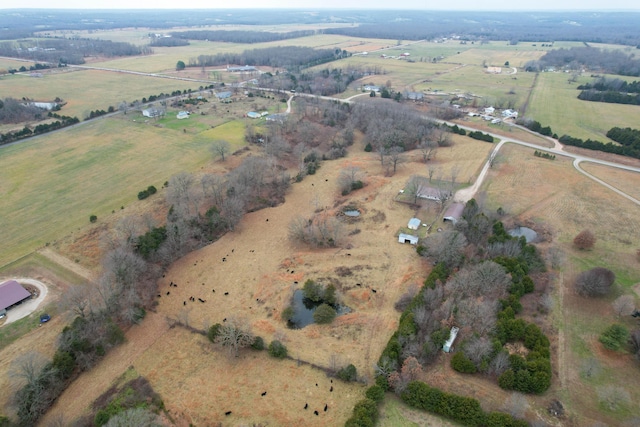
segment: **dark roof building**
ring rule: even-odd
[[[16,304],[26,299],[31,297],[31,294],[25,289],[15,280],[10,280],[0,285],[0,310],[3,310]]]
[[[444,214],[443,221],[450,221],[455,224],[462,216],[464,209],[465,205],[462,203],[453,202],[448,208]]]

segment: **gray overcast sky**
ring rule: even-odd
[[[498,10],[504,11],[533,10],[631,10],[640,11],[640,1],[636,0],[517,0],[513,1],[501,0],[460,0],[452,1],[430,0],[286,0],[190,0],[183,2],[172,0],[2,0],[0,8],[4,9],[13,8],[39,8],[108,9],[209,9],[236,8],[286,8],[309,9],[317,8],[392,9],[456,10],[481,10],[485,11]]]

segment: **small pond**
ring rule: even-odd
[[[303,291],[299,289],[294,292],[292,306],[294,310],[294,315],[288,322],[288,327],[295,329],[300,329],[314,322],[313,314],[318,306],[319,306],[323,303],[316,303],[305,298]],[[336,308],[337,316],[351,312],[350,308],[339,304]]]
[[[519,237],[524,236],[526,240],[527,244],[533,241],[537,238],[537,234],[534,230],[527,227],[518,227],[508,231],[508,234],[513,237]]]
[[[348,211],[344,211],[344,213],[346,216],[353,217],[358,217],[360,216],[360,212],[357,210],[346,210]]]

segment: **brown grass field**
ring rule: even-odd
[[[392,305],[410,285],[419,285],[428,269],[428,263],[416,255],[412,247],[396,243],[395,233],[415,212],[407,205],[394,202],[394,197],[412,173],[424,173],[424,164],[415,162],[405,163],[394,177],[384,177],[375,154],[367,154],[355,149],[347,159],[324,163],[318,173],[293,186],[285,204],[246,215],[237,231],[227,234],[215,243],[188,255],[173,265],[162,282],[158,313],[129,332],[128,344],[110,354],[98,368],[79,379],[60,399],[47,418],[64,408],[67,414],[79,415],[99,393],[129,365],[148,378],[163,398],[172,415],[178,419],[202,425],[225,421],[223,413],[232,409],[233,416],[225,420],[234,424],[267,422],[279,425],[338,425],[347,418],[354,403],[362,397],[363,387],[334,381],[334,394],[328,394],[329,380],[323,372],[287,361],[279,362],[249,351],[232,361],[221,350],[212,348],[204,337],[192,334],[180,328],[168,329],[164,317],[187,319],[192,327],[201,328],[234,315],[248,319],[255,332],[268,342],[276,337],[285,343],[292,357],[328,368],[332,354],[342,364],[354,363],[361,375],[371,380],[373,365],[397,324],[398,315]],[[287,238],[287,226],[295,215],[311,215],[319,204],[336,213],[335,203],[355,205],[364,213],[359,222],[345,224],[347,230],[360,229],[360,233],[349,237],[348,249],[311,250],[294,245]],[[343,299],[354,311],[337,319],[329,326],[312,325],[300,330],[289,330],[278,316],[289,303],[293,290],[308,278],[335,283]],[[459,178],[467,180],[477,173],[490,145],[462,138],[454,147],[438,153],[437,161],[445,172],[459,158],[466,166]],[[335,178],[345,165],[357,165],[368,172],[367,186],[347,199],[339,198]],[[327,403],[331,409],[318,420],[301,409],[307,403],[320,407]],[[340,277],[334,272],[338,266],[351,269],[351,275]],[[177,283],[170,296],[164,295],[170,281]],[[188,302],[190,296],[205,299],[206,303]],[[137,343],[137,335],[154,338]],[[269,391],[265,398],[260,398],[261,391]],[[139,350],[126,350],[130,345]]]
[[[174,263],[160,285],[162,293],[157,310],[127,332],[128,341],[72,384],[40,424],[44,425],[63,412],[67,421],[86,413],[91,402],[132,366],[151,381],[177,425],[341,425],[364,392],[363,385],[331,381],[322,371],[291,360],[276,361],[264,353],[245,351],[235,360],[200,336],[179,327],[170,328],[166,318],[179,319],[201,329],[234,315],[247,319],[257,336],[284,341],[292,358],[326,367],[334,357],[342,364],[354,363],[363,379],[372,380],[373,366],[399,319],[393,305],[409,286],[421,284],[429,269],[429,261],[418,257],[411,246],[397,244],[396,234],[415,213],[428,224],[439,219],[432,204],[418,209],[393,201],[411,174],[428,175],[418,153],[408,153],[412,161],[402,164],[395,177],[385,176],[375,153],[366,154],[357,143],[347,158],[323,163],[318,173],[293,186],[283,205],[247,214],[236,231]],[[544,254],[552,245],[564,251],[566,261],[549,286],[557,305],[548,318],[529,307],[526,311],[529,320],[540,324],[552,340],[554,377],[551,389],[541,396],[529,397],[528,419],[540,418],[555,425],[583,426],[601,422],[617,426],[640,412],[640,372],[630,354],[604,351],[596,337],[615,320],[637,328],[629,319],[616,319],[609,303],[619,295],[638,289],[640,266],[634,255],[640,244],[640,220],[636,205],[575,172],[569,160],[559,156],[553,161],[534,157],[532,149],[507,144],[489,174],[479,198],[490,213],[501,207],[507,212],[506,224],[525,223],[543,232],[545,240],[537,245]],[[4,250],[0,251],[0,266],[48,244],[81,268],[96,270],[101,252],[99,234],[125,216],[164,211],[163,193],[138,203],[136,193],[152,184],[159,188],[171,175],[183,171],[223,171],[239,163],[239,158],[213,163],[207,146],[212,139],[228,139],[238,149],[243,143],[244,114],[257,99],[224,107],[203,106],[207,114],[182,123],[172,118],[145,122],[139,113],[102,120],[0,149],[0,167],[10,179],[0,180],[3,211],[13,213],[2,217]],[[494,76],[482,73],[481,62],[501,66],[507,59],[515,67],[544,53],[542,49],[527,45],[507,46],[505,41],[482,46],[423,43],[388,50],[409,51],[413,58],[440,54],[446,59],[437,64],[351,57],[336,64],[378,64],[388,74],[367,78],[367,83],[385,84],[388,79],[395,90],[406,88],[472,92],[489,102],[501,99],[513,87],[520,105],[533,83],[533,73]],[[61,113],[82,115],[89,110],[198,84],[96,71],[50,73],[41,79],[18,76],[0,76],[0,97],[64,98],[70,102]],[[541,74],[527,114],[558,131],[581,137],[600,137],[611,126],[633,126],[633,107],[579,101],[565,74]],[[336,284],[341,298],[354,311],[325,326],[312,325],[300,330],[289,330],[279,317],[297,287],[309,279]],[[333,215],[346,205],[356,206],[363,214],[360,220],[343,224],[351,234],[344,249],[314,250],[289,242],[286,229],[294,215],[310,216],[318,207]],[[453,373],[445,355],[424,376],[429,382],[450,391],[479,398],[486,410],[500,410],[508,394],[490,380]],[[201,42],[185,48],[158,48],[148,57],[94,61],[99,66],[173,74],[176,60],[245,47]],[[455,146],[437,151],[437,174],[447,181],[454,167],[459,168],[457,183],[472,184],[493,145],[454,135]],[[65,320],[61,314],[0,350],[0,388],[7,389],[9,362],[30,348],[50,356]],[[574,294],[571,284],[580,270],[603,265],[617,272],[616,295],[589,301]],[[357,39],[324,35],[286,41],[290,43],[362,52],[395,45],[396,41]],[[391,397],[381,409],[383,426],[447,425],[440,420],[408,408]],[[638,198],[639,175],[583,163],[585,170]],[[354,164],[367,172],[367,186],[345,198],[339,196],[337,181],[340,169]],[[597,391],[612,383],[629,391],[632,402],[613,412],[598,401]],[[51,308],[68,284],[80,280],[37,267],[33,274],[52,284]],[[570,245],[574,236],[587,227],[598,239],[594,250],[580,253]],[[549,419],[544,409],[554,397],[564,404],[568,415],[562,420]],[[602,370],[590,379],[580,373],[587,359],[596,358]],[[485,129],[544,144],[538,137],[487,125]],[[122,41],[142,37],[136,29],[121,37]],[[285,108],[280,104],[259,104],[271,111]],[[89,214],[98,214],[98,224],[88,224]],[[0,406],[5,407],[11,395],[3,392]],[[206,303],[189,303],[189,296],[205,299]],[[179,284],[166,296],[169,280]],[[17,271],[20,260],[1,273]],[[338,276],[337,267],[352,274]],[[188,75],[197,76],[201,71],[189,70]]]
[[[544,404],[555,396],[564,403],[569,415],[562,424],[581,426],[597,421],[618,425],[639,411],[640,391],[635,385],[640,379],[636,361],[628,354],[618,354],[604,350],[596,338],[610,324],[620,320],[632,329],[635,325],[629,320],[616,318],[609,303],[618,295],[631,292],[630,287],[638,281],[639,264],[634,258],[636,248],[640,246],[638,230],[640,226],[636,205],[594,183],[574,170],[569,161],[557,158],[554,162],[534,157],[525,148],[507,145],[504,154],[508,160],[492,170],[485,189],[491,210],[500,205],[518,222],[532,221],[538,228],[550,231],[553,241],[538,246],[544,251],[550,245],[558,247],[566,253],[566,262],[553,286],[557,304],[553,318],[554,323],[550,331],[557,331],[556,356],[552,361],[554,365],[554,381],[551,389],[537,400]],[[617,273],[619,286],[614,295],[601,299],[587,299],[577,296],[572,289],[573,280],[579,272],[595,266],[606,266]],[[616,411],[610,411],[600,404],[597,397],[597,390],[607,385],[619,385],[631,393],[631,404]],[[572,238],[584,228],[592,229],[598,239],[595,249],[587,254],[577,252],[571,245]],[[603,368],[596,378],[586,379],[579,373],[587,358],[595,357]],[[605,181],[621,179],[620,174],[589,165],[588,169]],[[639,182],[638,176],[628,175],[630,182]]]

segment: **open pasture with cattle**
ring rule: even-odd
[[[357,129],[345,157],[324,161],[306,177],[304,156],[312,146],[337,144],[342,134],[332,133],[330,120],[318,125],[308,117],[342,113],[338,108],[323,110],[311,98],[293,97],[292,108],[296,123],[283,123],[280,129],[302,127],[308,132],[294,135],[309,146],[272,155],[270,167],[294,177],[282,203],[247,212],[233,229],[209,244],[180,257],[163,270],[153,308],[126,332],[127,341],[106,354],[94,368],[81,374],[60,396],[41,424],[93,415],[90,405],[127,372],[142,374],[162,398],[169,418],[177,425],[342,425],[375,377],[374,365],[399,323],[400,313],[394,306],[404,294],[420,287],[432,266],[432,260],[418,255],[414,246],[398,243],[398,233],[406,229],[408,219],[416,215],[425,226],[415,232],[421,236],[454,228],[442,220],[442,209],[436,202],[421,201],[414,206],[398,195],[414,175],[433,176],[433,184],[455,181],[454,189],[473,185],[495,144],[448,133],[452,146],[441,146],[427,163],[419,150],[404,152],[393,174],[388,163],[382,167],[379,152],[364,152],[367,136]],[[259,74],[228,73],[225,66],[175,70],[176,62],[207,55],[276,46],[305,46],[360,54],[302,70],[308,79],[314,71],[355,66],[374,71],[351,83],[336,99],[362,94],[351,102],[373,103],[394,102],[362,93],[362,84],[389,85],[392,92],[417,91],[475,95],[475,106],[529,107],[525,113],[560,134],[601,139],[611,126],[634,126],[635,106],[578,101],[576,85],[591,80],[585,75],[569,84],[570,73],[528,73],[521,69],[527,61],[541,57],[549,48],[526,43],[510,45],[505,41],[467,43],[371,39],[323,34],[275,42],[251,44],[193,41],[189,46],[155,48],[151,55],[115,58],[93,57],[85,65],[114,70],[55,69],[38,78],[20,75],[0,77],[0,95],[42,99],[59,97],[68,102],[60,114],[86,116],[89,111],[188,88],[209,102],[168,106],[165,118],[146,118],[138,108],[0,148],[0,195],[4,236],[0,264],[21,272],[33,266],[22,260],[37,258],[33,271],[39,275],[58,252],[67,258],[59,261],[88,281],[98,276],[101,256],[109,249],[104,234],[123,224],[130,215],[149,227],[163,225],[172,210],[164,184],[181,171],[201,175],[229,173],[245,159],[260,157],[270,149],[262,137],[269,135],[266,119],[245,118],[248,111],[284,112],[292,92],[255,96],[248,81]],[[571,159],[558,155],[554,161],[534,156],[534,149],[505,143],[475,198],[491,218],[501,218],[507,227],[522,225],[534,228],[542,238],[535,244],[554,270],[538,282],[534,294],[523,297],[523,317],[542,328],[551,341],[552,385],[542,396],[527,396],[527,420],[542,419],[561,425],[580,426],[598,422],[620,425],[640,411],[639,371],[631,353],[606,351],[597,338],[614,321],[637,329],[630,316],[619,317],[611,303],[637,289],[640,224],[636,205],[575,171]],[[451,356],[438,352],[437,360],[420,378],[452,393],[480,399],[484,410],[501,411],[512,396],[487,376],[467,376],[451,369]],[[283,318],[296,292],[308,280],[335,286],[339,300],[350,310],[329,324],[290,329]],[[207,339],[206,332],[214,323],[224,325],[236,318],[244,321],[267,345],[275,339],[287,346],[289,358],[279,361],[264,351],[243,348],[237,358]],[[19,327],[1,350],[0,376],[9,370],[9,362],[31,347],[51,357],[65,320],[62,309],[45,328]],[[315,249],[290,240],[291,225],[297,217],[310,218],[316,214],[339,221],[346,237],[338,247]],[[615,289],[607,297],[587,299],[576,294],[573,284],[580,271],[601,265],[617,274]],[[389,396],[381,407],[381,425],[447,425],[435,416],[413,410]],[[460,124],[549,147],[552,142],[518,128],[463,116]],[[637,174],[581,163],[585,170],[637,198]],[[141,43],[149,28],[91,32],[85,36]],[[340,174],[357,167],[365,187],[341,195]],[[593,250],[578,251],[571,242],[585,228],[598,238]],[[54,298],[83,279],[51,270],[62,278],[52,286]],[[360,382],[346,383],[330,375],[351,363],[356,367]],[[402,101],[424,111],[431,104],[465,103],[445,94],[419,103]],[[556,421],[545,413],[551,400],[560,399],[568,415]],[[215,159],[211,149],[215,139],[230,142],[225,161]],[[120,73],[115,69],[157,73],[198,82]],[[233,102],[223,104],[212,92],[231,90]],[[152,184],[159,191],[144,201],[135,196]],[[196,93],[203,84],[224,81],[227,86]],[[263,134],[248,144],[244,134],[248,126]],[[274,31],[309,29],[304,26],[273,26]],[[484,66],[502,66],[502,74],[489,74]],[[408,52],[410,60],[380,58]],[[191,110],[189,119],[178,120],[177,111]],[[346,210],[358,210],[359,218],[344,216]],[[0,69],[15,62],[0,60]]]

